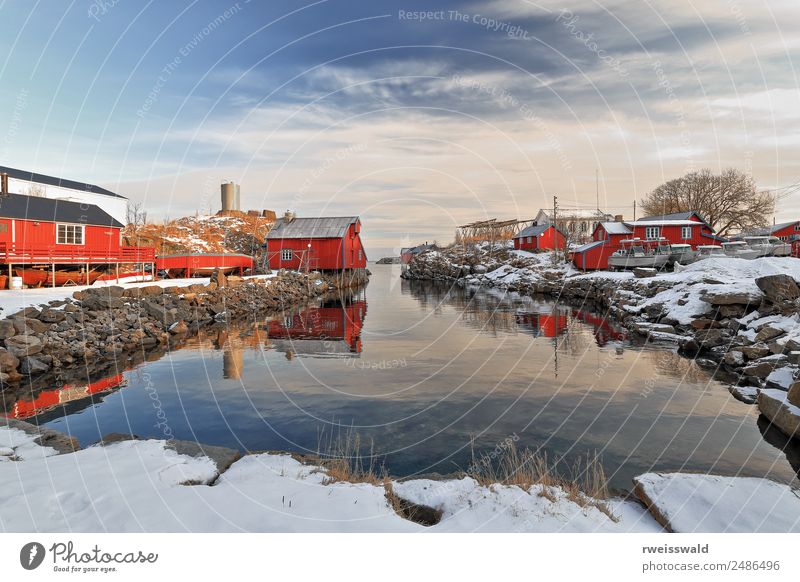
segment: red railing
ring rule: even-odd
[[[117,249],[92,249],[77,245],[18,245],[14,243],[0,243],[0,263],[12,264],[88,264],[123,263],[146,263],[155,261],[155,247],[140,247],[122,246]]]

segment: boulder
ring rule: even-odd
[[[16,328],[15,328],[12,320],[6,319],[4,320],[0,320],[0,340],[4,340],[15,335],[16,333]]]
[[[760,294],[751,293],[739,291],[712,291],[701,296],[702,301],[715,305],[740,305],[745,306],[753,304],[757,304],[761,302],[762,298]]]
[[[695,339],[702,348],[710,348],[723,345],[729,342],[731,335],[729,330],[723,329],[709,329],[698,331],[695,335]]]
[[[483,274],[487,273],[488,269],[487,265],[479,264],[473,267],[472,270],[474,274]]]
[[[746,308],[744,305],[736,304],[730,305],[718,305],[718,312],[721,318],[738,318],[743,316],[746,312]]]
[[[776,389],[766,389],[760,391],[757,400],[759,410],[772,424],[778,428],[785,434],[790,437],[796,438],[800,437],[800,408],[789,401],[789,396],[787,392]]]
[[[168,327],[169,332],[174,335],[180,335],[188,333],[189,329],[187,325],[183,320],[179,320]]]
[[[726,365],[736,368],[741,367],[745,364],[745,358],[743,354],[740,350],[729,350],[725,355],[723,359]]]
[[[225,275],[217,268],[212,273],[210,279],[210,283],[215,283],[218,288],[222,288],[227,286],[227,279]]]
[[[721,327],[720,323],[715,320],[707,318],[700,318],[692,321],[691,324],[692,327],[697,330],[701,330],[713,328],[717,328]]]
[[[769,348],[763,344],[756,344],[748,346],[742,346],[737,349],[743,353],[745,357],[749,360],[754,360],[759,358],[764,357],[770,354]]]
[[[43,310],[39,316],[39,320],[47,324],[58,323],[66,319],[66,315],[64,311],[55,309],[48,308]]]
[[[647,278],[654,277],[659,273],[656,269],[649,267],[635,267],[633,270],[634,277],[639,278]]]
[[[755,337],[755,342],[764,342],[772,339],[784,334],[785,332],[778,328],[771,327],[768,325],[764,325],[766,326],[761,327]]]
[[[41,352],[43,347],[41,340],[37,337],[32,335],[23,335],[19,336],[15,336],[5,339],[5,348],[13,355],[19,358],[20,357],[32,355]]]
[[[759,360],[745,367],[742,371],[745,375],[752,376],[762,379],[766,378],[777,367],[776,362],[768,360]]]
[[[776,303],[784,301],[792,301],[800,297],[800,288],[795,280],[787,274],[777,274],[760,277],[755,280],[755,283],[769,301]]]
[[[3,348],[0,348],[0,372],[7,373],[16,370],[18,367],[20,362],[18,358],[7,350]]]
[[[800,406],[800,382],[794,382],[790,387],[787,394],[787,398],[790,403],[796,406]]]
[[[172,325],[176,320],[175,315],[163,306],[148,300],[144,300],[140,303],[149,316],[167,326]]]
[[[21,358],[20,371],[21,373],[27,375],[35,375],[43,373],[50,369],[50,365],[35,356],[29,356]]]

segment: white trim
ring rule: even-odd
[[[85,225],[81,224],[69,223],[56,223],[56,244],[65,245],[78,245],[83,246],[86,244],[85,229]],[[67,243],[69,242],[59,242],[59,226],[72,227],[76,227],[80,228],[81,236],[81,242],[77,243],[78,242]],[[66,232],[65,237],[66,239]]]
[[[688,240],[692,238],[692,226],[682,226],[681,229],[681,238],[685,240]],[[686,234],[688,230],[688,237]]]
[[[293,250],[291,249],[281,249],[281,261],[292,261],[294,258]]]
[[[12,237],[12,243],[15,243],[16,239],[15,232],[15,219],[12,219],[11,221]]]

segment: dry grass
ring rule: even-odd
[[[374,450],[374,444],[371,440],[368,453],[364,455],[362,439],[358,433],[350,429],[343,435],[331,436],[325,446],[318,445],[318,454],[321,460],[321,465],[326,471],[325,484],[340,481],[355,483],[368,483],[376,485],[382,484],[386,475],[383,465],[377,465]],[[319,441],[323,440],[321,435]]]
[[[609,495],[608,481],[599,458],[596,454],[579,460],[573,465],[569,475],[565,477],[559,474],[555,463],[549,462],[546,454],[532,451],[528,449],[520,450],[512,443],[499,455],[483,454],[476,458],[473,452],[473,461],[466,473],[481,485],[490,486],[497,483],[519,487],[528,491],[535,486],[539,487],[538,495],[556,503],[556,497],[552,488],[559,488],[565,492],[567,499],[583,507],[595,507],[617,523],[618,518],[614,515],[607,502]]]

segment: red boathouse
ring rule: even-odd
[[[530,226],[520,231],[514,238],[514,248],[517,250],[534,251],[541,250],[564,249],[566,246],[566,238],[561,230],[549,224]]]
[[[53,285],[61,282],[61,274],[74,283],[91,283],[90,274],[96,278],[105,270],[112,272],[122,264],[152,264],[155,260],[155,250],[150,247],[131,247],[121,245],[121,230],[123,225],[97,205],[43,197],[14,194],[0,195],[0,276],[21,276],[26,284]]]
[[[270,269],[278,269],[335,271],[364,269],[368,260],[361,239],[361,222],[357,216],[341,217],[296,218],[293,213],[287,212],[285,216],[277,222],[267,236],[267,252]]]
[[[796,257],[800,257],[800,220],[791,222],[776,224],[769,227],[755,230],[748,234],[755,236],[776,236],[782,241],[791,244],[791,256]]]

